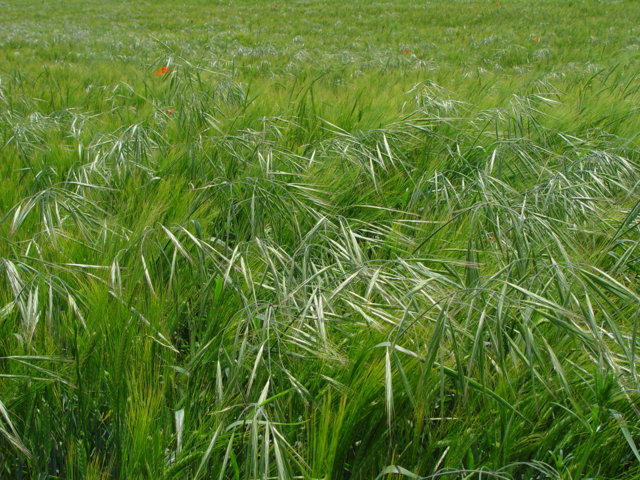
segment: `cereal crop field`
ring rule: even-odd
[[[70,0],[0,0],[0,479],[167,479],[560,480],[640,478],[640,2],[633,0]]]

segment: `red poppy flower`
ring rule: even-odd
[[[170,70],[167,66],[163,67],[159,70],[154,73],[157,75],[162,75],[166,74],[170,72]]]
[[[405,54],[409,54],[410,52],[410,50],[408,49],[404,49],[403,52]]]

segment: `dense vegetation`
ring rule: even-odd
[[[0,20],[0,479],[256,479],[260,478],[355,479],[521,479],[640,478],[640,381],[639,377],[640,263],[640,4],[632,0],[393,0],[159,1],[81,0],[4,0]]]

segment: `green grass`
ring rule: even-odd
[[[631,0],[284,1],[61,1],[0,1],[0,478],[13,479],[427,479],[640,479],[639,321],[640,317],[640,5]]]

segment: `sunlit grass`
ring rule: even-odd
[[[178,8],[171,2],[0,2],[0,414],[0,477],[14,479],[257,478],[442,478],[559,479],[639,477],[638,321],[640,317],[640,183],[638,58],[640,9],[631,1],[569,2],[547,1],[229,2],[190,1]]]

